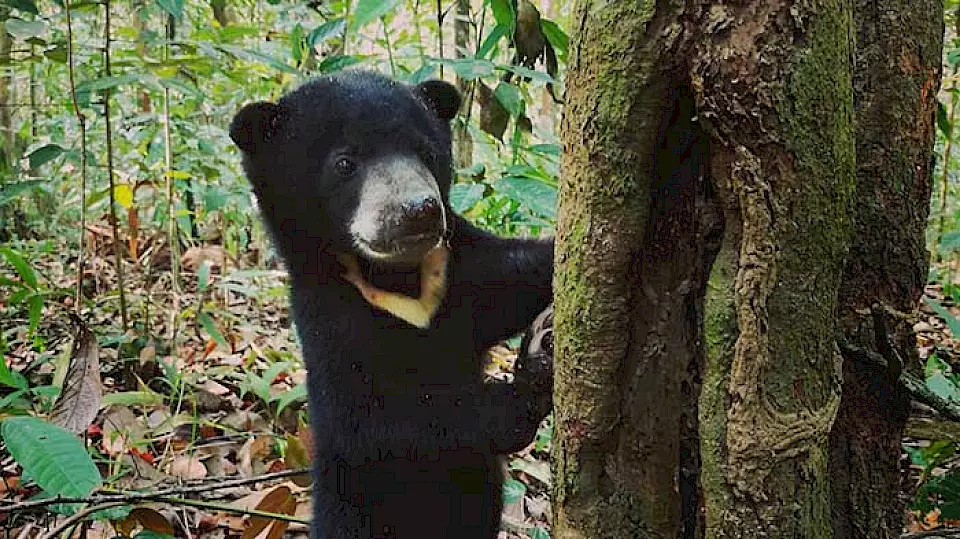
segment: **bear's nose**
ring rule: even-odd
[[[409,219],[423,224],[425,226],[436,226],[442,218],[440,203],[434,198],[427,198],[408,206],[406,213]]]

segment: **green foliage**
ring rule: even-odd
[[[24,416],[9,418],[0,423],[0,433],[11,455],[23,469],[25,474],[49,496],[81,497],[89,495],[93,490],[101,485],[101,475],[78,437],[66,430],[37,418]]]

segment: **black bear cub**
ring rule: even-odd
[[[454,86],[438,80],[409,86],[366,71],[349,71],[312,80],[275,102],[250,103],[238,112],[230,128],[230,136],[242,151],[244,167],[266,223],[291,276],[292,309],[308,371],[310,415],[315,443],[313,536],[318,539],[366,539],[495,538],[499,530],[503,476],[499,455],[518,450],[532,441],[536,427],[550,407],[551,369],[518,367],[515,383],[483,383],[482,354],[488,347],[527,328],[552,299],[553,241],[506,239],[486,233],[452,212],[448,199],[452,176],[450,120],[456,115],[461,99]],[[416,303],[413,316],[389,309],[387,302]]]

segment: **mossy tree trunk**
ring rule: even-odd
[[[857,186],[854,211],[856,229],[840,290],[841,343],[844,354],[844,384],[840,408],[830,439],[830,476],[832,489],[834,538],[886,539],[900,536],[903,508],[899,502],[901,439],[910,408],[909,394],[896,381],[902,369],[919,369],[914,336],[907,314],[915,309],[927,277],[928,261],[924,235],[930,199],[935,110],[940,81],[944,7],[940,1],[859,0],[853,5],[857,32],[857,48],[853,82],[856,111]],[[885,364],[869,358],[882,358]]]
[[[851,211],[856,179],[851,57],[853,52],[852,4],[847,0],[819,0],[803,3],[755,1],[732,5],[720,1],[704,3],[693,69],[699,112],[710,134],[712,180],[723,208],[725,226],[721,251],[709,279],[706,325],[707,366],[701,403],[703,466],[702,480],[706,506],[706,537],[799,537],[817,539],[831,537],[828,437],[840,403],[841,357],[835,337],[841,276],[852,229]]]
[[[696,537],[699,526],[697,409],[702,359],[700,332],[703,290],[711,253],[705,237],[719,237],[719,213],[709,205],[703,177],[706,142],[694,120],[693,94],[688,80],[686,3],[678,2],[606,2],[582,0],[575,3],[573,38],[565,88],[563,175],[558,216],[555,316],[556,420],[554,538],[587,538]]]
[[[910,399],[895,384],[904,362],[916,366],[911,329],[903,314],[914,309],[928,268],[923,238],[929,200],[933,122],[940,70],[942,7],[931,0],[912,4],[820,0],[799,4],[753,1],[732,5],[721,1],[616,3],[577,1],[562,131],[564,145],[555,281],[556,371],[555,538],[679,537],[894,537],[900,532],[897,493],[899,442]]]

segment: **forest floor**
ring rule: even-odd
[[[0,369],[0,416],[25,412],[58,422],[58,410],[89,408],[85,439],[111,491],[165,493],[166,497],[146,500],[123,519],[93,521],[83,530],[88,538],[172,532],[176,537],[307,537],[304,522],[267,521],[250,515],[250,509],[290,515],[301,521],[310,517],[309,476],[290,474],[309,467],[310,430],[305,420],[305,373],[287,309],[286,275],[278,268],[255,270],[240,267],[218,246],[195,247],[182,254],[179,291],[174,295],[168,253],[162,246],[137,258],[146,264],[125,263],[124,288],[129,327],[123,332],[119,311],[118,282],[110,246],[93,241],[84,279],[85,296],[100,299],[81,322],[96,336],[100,346],[74,348],[83,338],[71,318],[75,260],[64,259],[62,246],[22,246],[45,300],[32,333],[28,303],[0,290],[0,342],[9,371],[22,374],[31,390],[17,394]],[[508,459],[502,539],[548,539],[550,470],[548,459],[552,430],[547,419],[533,444]],[[39,507],[9,510],[4,504],[34,499],[40,490],[31,483],[5,449],[0,455],[0,527],[11,537],[34,537],[66,520]],[[490,351],[487,372],[492,377],[510,377],[517,348],[506,343]],[[81,391],[64,390],[58,399],[50,386],[71,387],[102,387],[102,398],[93,403],[80,398]],[[99,381],[76,365],[98,362]],[[203,508],[186,502],[203,500]],[[176,341],[175,350],[163,344]]]
[[[127,536],[151,537],[150,532],[195,538],[307,537],[304,521],[310,517],[310,478],[300,472],[309,467],[310,430],[305,421],[305,373],[288,313],[285,273],[277,266],[256,270],[247,260],[232,260],[219,245],[190,248],[180,257],[181,277],[175,294],[170,271],[170,255],[161,242],[139,254],[137,264],[125,263],[124,287],[129,329],[123,330],[119,312],[118,281],[109,244],[91,240],[84,280],[84,295],[98,299],[81,323],[98,338],[92,350],[74,345],[84,339],[72,317],[75,260],[61,254],[69,251],[51,243],[22,245],[45,301],[31,333],[30,303],[0,292],[0,345],[8,369],[29,381],[29,391],[18,391],[0,368],[0,416],[26,412],[56,421],[59,410],[89,408],[85,439],[111,492],[153,492],[122,519],[92,521],[82,530],[88,538]],[[960,468],[960,426],[920,406],[904,437],[903,496],[908,507],[905,531],[907,538],[942,530],[947,538],[960,522],[943,517],[939,508],[924,509],[915,503],[924,483]],[[549,538],[551,418],[547,418],[531,445],[508,459],[502,539],[545,539]],[[930,306],[933,302],[960,319],[960,303],[939,284],[928,285],[914,327],[929,387],[960,403],[960,324]],[[9,454],[0,449],[0,527],[11,537],[37,537],[67,520],[42,506],[9,511],[6,504],[30,501],[40,493]],[[487,375],[497,378],[510,377],[517,351],[515,340],[492,349],[488,358]],[[102,396],[95,403],[79,399],[78,392],[52,388],[100,385]],[[290,515],[292,522],[268,521],[250,514],[256,510]],[[100,366],[93,378],[75,365],[93,360]],[[952,272],[960,286],[960,268],[940,268]],[[175,350],[163,344],[176,341]]]

